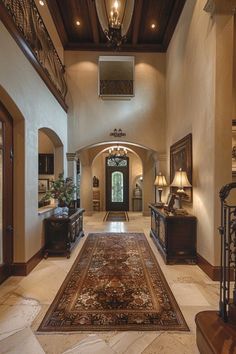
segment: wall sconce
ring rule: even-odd
[[[191,187],[191,185],[188,179],[186,171],[182,171],[181,167],[179,170],[180,171],[175,172],[175,175],[173,181],[170,186],[174,187],[178,187],[177,193],[179,197],[179,209],[182,209],[182,199],[183,195],[185,195],[184,187]]]
[[[126,136],[126,133],[123,132],[122,129],[118,129],[117,131],[116,127],[113,131],[113,132],[110,133],[110,136],[119,137]]]
[[[156,177],[154,184],[155,186],[155,205],[156,203],[158,207],[159,206],[161,207],[165,204],[163,203],[162,202],[161,197],[163,189],[163,187],[166,187],[167,185],[166,179],[164,175],[161,174],[161,171]],[[159,202],[157,203],[156,202],[156,187],[158,187],[159,198]]]

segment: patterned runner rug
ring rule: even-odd
[[[188,327],[161,270],[144,234],[140,233],[95,233],[89,234],[76,260],[44,318],[38,330],[45,332],[56,332],[75,331],[134,330],[138,331],[149,330],[172,330],[189,331]]]
[[[116,222],[123,221],[129,221],[128,214],[127,212],[123,211],[108,211],[105,216],[104,219],[104,221],[112,221]]]

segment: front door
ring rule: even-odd
[[[13,130],[12,121],[11,117],[8,112],[5,108],[0,101],[0,283],[6,279],[11,273],[11,266],[13,258],[13,215],[12,208],[13,202],[12,198],[13,182],[12,149],[12,140]]]
[[[107,157],[106,160],[106,211],[128,211],[129,209],[129,157],[115,158],[116,159]]]

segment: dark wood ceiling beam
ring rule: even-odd
[[[135,44],[137,45],[129,44],[123,44],[121,48],[121,51],[118,51],[118,53],[124,52],[164,52],[165,50],[162,44]],[[103,51],[117,53],[117,52],[110,48],[104,43],[96,44],[98,45],[91,43],[80,43],[70,42],[65,46],[65,50],[76,50],[87,51],[85,50],[92,51]]]
[[[57,30],[59,36],[63,46],[64,48],[68,41],[69,41],[67,33],[59,10],[58,5],[56,0],[47,0],[47,5],[51,14],[53,20]]]
[[[87,4],[89,12],[90,21],[92,30],[93,38],[94,42],[96,45],[100,43],[98,27],[99,25],[97,19],[95,4],[95,1],[87,0]]]
[[[133,45],[136,45],[138,42],[139,29],[140,27],[141,19],[143,4],[143,0],[136,0],[134,8],[134,23],[133,27],[132,42]]]

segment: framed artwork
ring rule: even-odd
[[[232,123],[232,176],[235,177],[236,177],[236,120],[233,120]]]
[[[170,182],[171,184],[173,180],[175,175],[175,172],[182,168],[183,171],[186,171],[188,179],[191,185],[192,185],[192,134],[189,134],[174,144],[170,147]],[[192,201],[192,187],[187,187],[189,188],[184,188],[186,195],[181,199],[185,202],[187,202],[191,203]],[[171,193],[176,193],[177,189],[177,187],[171,187]]]
[[[38,193],[46,193],[49,187],[49,179],[38,179]]]
[[[168,211],[172,211],[173,209],[173,208],[175,201],[175,195],[173,193],[169,193],[166,204],[164,205],[164,209],[166,209]]]

